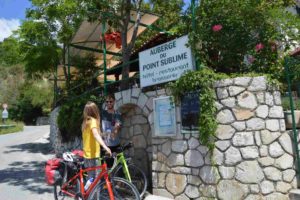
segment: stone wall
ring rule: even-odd
[[[138,88],[126,90],[115,94],[116,100],[116,108],[121,111],[123,119],[123,129],[121,134],[123,142],[133,141],[134,147],[130,152],[138,165],[147,173],[155,194],[175,199],[215,199],[230,200],[241,199],[256,200],[260,199],[281,200],[288,199],[288,192],[297,186],[295,174],[293,152],[291,137],[286,131],[281,104],[280,93],[269,88],[264,77],[245,77],[223,80],[215,83],[215,88],[217,99],[216,105],[218,110],[217,116],[218,124],[215,140],[215,148],[212,153],[203,145],[199,143],[198,134],[180,134],[180,108],[176,106],[177,132],[175,137],[158,137],[154,135],[153,127],[153,99],[160,96],[170,95],[170,92],[163,89],[144,93]],[[53,137],[58,141],[56,146],[72,147],[72,144],[64,145],[60,143],[59,137]]]
[[[174,199],[222,199],[226,200],[241,199],[279,199],[288,199],[288,192],[297,185],[295,174],[292,144],[290,135],[285,130],[285,125],[279,92],[269,90],[265,77],[245,77],[219,81],[215,85],[217,100],[216,104],[218,109],[217,118],[219,124],[216,135],[215,142],[216,147],[211,155],[207,148],[198,142],[198,135],[182,135],[178,132],[176,138],[153,138],[153,160],[152,164],[154,193]]]
[[[50,123],[50,141],[51,145],[54,150],[55,154],[60,157],[61,156],[63,152],[71,151],[75,149],[82,149],[82,143],[81,138],[75,138],[74,141],[68,142],[63,142],[62,137],[58,128],[57,121],[57,119],[60,107],[56,107],[51,113],[49,121]]]

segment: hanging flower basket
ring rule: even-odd
[[[109,33],[105,33],[104,37],[106,42],[109,43],[115,43],[116,47],[120,49],[121,47],[121,33],[119,32],[111,32]],[[102,37],[101,40],[102,42]]]

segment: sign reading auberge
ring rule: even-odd
[[[176,39],[141,52],[139,54],[140,83],[143,88],[144,87],[158,84],[178,79],[185,72],[190,70],[194,70],[194,66],[190,47],[185,46],[188,42],[188,35]]]

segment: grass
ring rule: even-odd
[[[12,125],[14,125],[10,127],[6,127],[4,128],[5,127],[0,128],[0,135],[12,133],[18,132],[23,130],[24,124],[21,122],[16,122],[9,120],[8,119],[5,123],[5,124],[1,121],[0,126],[3,125]]]

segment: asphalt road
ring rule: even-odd
[[[44,165],[45,161],[55,156],[54,155],[49,145],[49,136],[50,126],[26,126],[22,132],[4,135],[0,135],[0,200],[54,200],[52,187],[46,185],[44,177]]]

